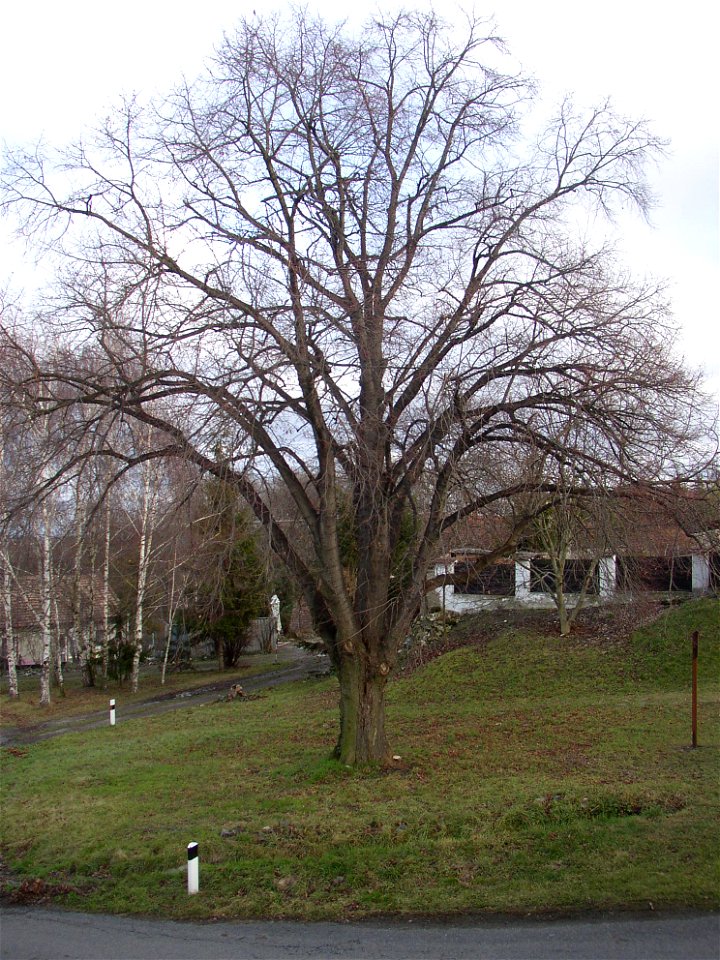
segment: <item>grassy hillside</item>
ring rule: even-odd
[[[3,752],[2,854],[16,876],[6,884],[16,898],[46,896],[78,908],[190,917],[353,917],[370,915],[515,911],[535,913],[596,907],[717,906],[720,604],[709,600],[682,605],[623,644],[587,635],[569,640],[511,629],[482,645],[454,650],[389,688],[388,731],[399,758],[387,769],[348,770],[327,759],[336,735],[336,686],[333,680],[298,683],[250,701],[216,704]],[[690,751],[689,633],[701,630],[700,749]],[[201,844],[201,893],[191,899],[185,894],[185,846],[193,839]]]

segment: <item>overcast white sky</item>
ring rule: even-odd
[[[720,401],[720,315],[718,292],[720,277],[719,210],[718,36],[714,4],[701,0],[686,0],[681,4],[661,4],[644,0],[611,0],[585,5],[573,0],[493,0],[473,5],[478,16],[493,16],[516,61],[539,80],[544,94],[552,99],[572,91],[581,103],[592,105],[610,96],[619,112],[652,121],[656,132],[671,141],[669,155],[652,177],[658,200],[650,228],[635,216],[621,222],[621,242],[634,271],[667,278],[678,325],[681,352],[692,366],[705,368],[710,388]],[[196,75],[220,38],[242,14],[278,8],[256,0],[203,0],[192,4],[178,0],[121,0],[113,5],[79,0],[36,0],[24,3],[7,4],[0,19],[0,140],[13,144],[44,138],[55,143],[74,140],[124,92],[163,93],[183,74]],[[377,4],[358,0],[346,11],[332,0],[313,0],[307,6],[333,18],[351,11],[357,17],[376,10]],[[0,288],[19,278],[11,255],[0,275]],[[383,10],[428,4],[385,0]]]

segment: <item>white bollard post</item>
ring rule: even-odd
[[[199,855],[198,850],[199,846],[197,842],[191,842],[187,848],[188,868],[187,877],[188,895],[197,894],[199,890]]]
[[[109,702],[110,708],[110,726],[114,726],[116,722],[115,705],[115,699],[111,699]]]

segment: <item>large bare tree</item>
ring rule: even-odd
[[[522,467],[535,456],[568,463],[584,484],[603,477],[659,477],[672,457],[687,458],[695,385],[669,355],[665,308],[656,288],[632,283],[608,252],[581,240],[578,226],[589,213],[609,214],[619,204],[647,205],[642,166],[659,147],[644,125],[618,118],[605,106],[580,117],[567,101],[531,144],[521,124],[534,105],[532,85],[502,70],[498,45],[480,21],[452,31],[431,15],[409,13],[372,22],[357,36],[305,16],[245,22],[224,43],[208,77],[149,110],[129,102],[88,142],[58,156],[17,152],[5,176],[4,202],[18,207],[26,229],[72,256],[53,319],[74,349],[46,365],[43,404],[86,404],[97,418],[133,418],[152,427],[157,456],[180,455],[235,485],[300,583],[339,677],[341,726],[336,755],[348,764],[387,756],[383,690],[425,588],[428,567],[441,535],[465,516],[500,506],[542,482]],[[266,491],[284,485],[305,535],[291,538]],[[497,551],[507,550],[529,517],[512,512]]]

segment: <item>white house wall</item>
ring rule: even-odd
[[[515,598],[523,600],[527,602],[532,602],[533,595],[531,591],[531,563],[529,559],[515,561]],[[541,593],[535,596],[542,596]]]
[[[613,556],[600,559],[598,564],[599,586],[599,595],[602,597],[612,596],[616,591],[617,585],[617,558]]]
[[[710,589],[711,572],[709,555],[692,555],[692,588],[693,592],[704,592]]]
[[[484,609],[495,609],[525,607],[541,609],[551,609],[556,607],[552,597],[549,593],[532,593],[530,583],[530,559],[524,557],[515,561],[515,595],[504,596],[456,593],[454,584],[449,583],[432,591],[430,596],[439,609],[458,614],[469,613]],[[601,558],[598,565],[599,594],[585,596],[584,605],[593,606],[615,595],[617,591],[617,557]],[[711,574],[709,555],[692,555],[692,592],[703,592],[709,590]],[[435,577],[450,576],[454,573],[454,563],[450,561],[436,564],[434,572]],[[578,594],[565,594],[568,607],[573,607],[579,600]]]

